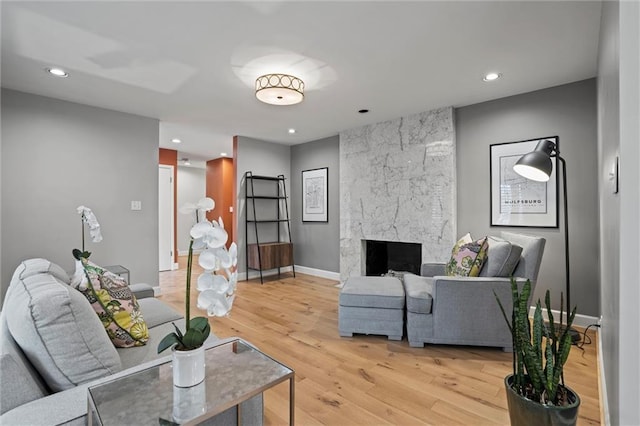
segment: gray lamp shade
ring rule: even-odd
[[[549,140],[542,140],[537,145],[535,150],[524,155],[517,161],[513,168],[516,173],[528,179],[536,181],[545,182],[549,180],[553,167],[551,159],[551,154],[555,148],[555,144]]]

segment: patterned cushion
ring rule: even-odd
[[[458,240],[454,246],[452,250],[451,256],[451,260],[450,260],[445,267],[445,272],[447,276],[452,276],[457,275],[454,273],[457,262],[455,259],[462,246],[469,243],[473,241],[470,233],[467,233]]]
[[[469,233],[455,244],[450,261],[447,265],[446,270],[448,276],[464,276],[477,277],[485,261],[488,248],[487,236],[478,240],[460,244],[463,240],[471,239]]]
[[[70,284],[80,291],[86,297],[93,307],[106,330],[109,337],[116,347],[122,348],[145,345],[149,338],[149,332],[136,299],[134,295],[123,278],[104,269],[85,259],[76,262],[76,272]]]

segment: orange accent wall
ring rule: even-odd
[[[234,161],[229,158],[218,158],[218,159],[207,161],[206,172],[206,196],[215,199],[215,209],[207,213],[207,220],[216,220],[221,216],[224,223],[225,229],[229,235],[228,244],[235,240],[234,215],[229,210],[233,205],[233,181],[234,183],[233,165]]]
[[[173,229],[174,237],[174,245],[173,249],[174,259],[174,263],[177,263],[178,259],[177,240],[177,154],[178,154],[176,150],[165,149],[163,148],[159,148],[159,164],[173,166],[173,179],[174,201],[174,231]]]
[[[237,236],[238,218],[238,173],[237,166],[238,136],[233,136],[233,152],[232,183],[232,199],[233,213],[232,230],[234,238]]]

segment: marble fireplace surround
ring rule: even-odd
[[[456,237],[456,159],[453,108],[447,107],[345,131],[340,133],[340,273],[342,282],[350,276],[365,276],[365,263],[364,240],[422,243],[422,262],[444,262],[449,258],[451,247]]]

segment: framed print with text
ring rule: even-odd
[[[558,136],[514,142],[495,144],[490,145],[490,172],[491,226],[558,228],[558,193],[557,184],[558,178],[556,158],[552,156],[553,171],[548,182],[540,182],[529,180],[515,173],[513,166],[523,155],[534,150],[540,140],[550,140],[558,145]]]
[[[328,222],[328,167],[302,171],[302,218],[303,222]]]

